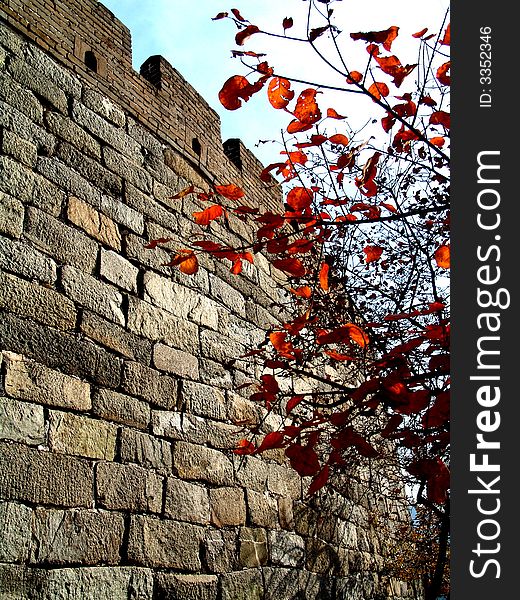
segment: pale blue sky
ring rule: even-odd
[[[101,0],[131,30],[133,43],[133,64],[136,69],[152,54],[161,54],[185,77],[220,115],[222,122],[222,138],[239,137],[265,164],[276,161],[280,147],[269,145],[254,147],[258,139],[279,138],[280,129],[288,124],[288,115],[271,109],[263,90],[237,111],[226,111],[218,102],[218,92],[227,78],[236,74],[247,74],[236,58],[232,60],[230,50],[237,47],[234,43],[235,27],[229,20],[211,21],[217,13],[235,7],[255,25],[283,33],[281,24],[284,17],[293,17],[295,25],[288,33],[298,34],[305,26],[305,13],[308,3],[301,0],[236,0],[236,4],[229,5],[220,0],[193,0],[189,2],[177,0]],[[403,62],[416,62],[417,40],[410,41],[410,35],[426,26],[433,32],[439,28],[449,2],[445,0],[430,0],[420,3],[415,0],[372,0],[365,2],[346,0],[334,3],[338,24],[347,32],[385,29],[392,25],[400,26],[400,34],[393,47]],[[299,55],[298,47],[259,34],[250,38],[243,49],[268,52],[274,67],[305,79],[315,79],[318,73],[322,83],[339,81],[324,71],[322,64],[311,54]],[[335,98],[331,96],[328,103],[344,115],[356,110],[355,103],[343,96]],[[366,55],[364,43],[359,42],[358,67],[363,68]]]

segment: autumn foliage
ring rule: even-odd
[[[286,425],[262,438],[251,431],[234,450],[238,454],[257,454],[275,448],[282,449],[293,468],[303,477],[310,477],[309,494],[316,493],[336,475],[363,461],[393,456],[416,492],[414,503],[429,508],[441,521],[449,516],[449,436],[450,338],[448,277],[450,265],[449,221],[450,67],[449,55],[450,31],[447,20],[434,32],[424,28],[406,37],[416,47],[417,61],[409,64],[396,55],[402,30],[395,24],[379,31],[345,32],[334,23],[333,2],[309,3],[305,36],[291,36],[298,19],[289,16],[269,29],[250,22],[236,9],[217,14],[214,20],[231,20],[237,28],[233,56],[241,61],[245,74],[235,74],[222,85],[218,100],[228,110],[238,110],[256,94],[266,94],[267,108],[288,114],[279,157],[259,174],[258,186],[283,186],[284,203],[276,213],[243,202],[244,191],[231,181],[207,191],[190,186],[175,196],[192,195],[206,207],[192,214],[202,233],[188,248],[180,248],[169,263],[188,275],[196,273],[201,253],[225,262],[235,276],[261,252],[275,271],[287,278],[288,297],[279,314],[289,315],[267,332],[265,341],[246,357],[263,368],[264,375],[250,384],[252,400],[287,416]],[[338,85],[321,87],[319,81],[296,81],[284,70],[268,63],[263,52],[252,51],[255,44],[268,42],[271,35],[310,46],[335,74]],[[231,214],[249,223],[255,236],[251,243],[235,249],[212,240],[211,223],[224,221]],[[370,125],[357,125],[349,114],[349,95],[365,98]],[[366,50],[366,59],[350,65],[349,43]],[[326,92],[332,87],[345,98],[333,107]],[[293,382],[303,377],[316,385],[295,391]],[[431,595],[439,590],[438,576],[432,578]],[[156,239],[149,247],[169,241]]]

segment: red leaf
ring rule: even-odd
[[[383,47],[388,51],[390,51],[393,40],[398,36],[399,27],[392,26],[388,29],[383,31],[361,33],[351,33],[350,35],[353,40],[358,40],[360,39],[370,43],[383,44]]]
[[[412,37],[417,38],[421,38],[428,30],[427,26],[426,28],[422,29],[422,30],[417,32],[412,35]]]
[[[329,266],[326,262],[322,262],[322,263],[319,274],[319,280],[321,288],[325,291],[329,291],[329,278],[328,280],[329,272]]]
[[[450,25],[449,23],[445,31],[444,36],[441,42],[441,45],[450,45]]]
[[[314,124],[321,118],[321,112],[316,101],[317,90],[309,88],[302,91],[298,97],[295,109],[293,114],[296,119],[305,125]]]
[[[275,377],[271,375],[262,375],[260,379],[261,379],[263,388],[270,393],[275,394],[279,393],[279,386],[277,382]]]
[[[238,455],[246,455],[253,454],[256,449],[253,443],[245,439],[242,439],[238,441],[236,448],[232,451]]]
[[[436,111],[430,116],[429,123],[433,125],[437,125],[439,124],[443,126],[448,129],[450,128],[450,114],[444,111]]]
[[[159,238],[149,242],[149,244],[145,245],[146,250],[147,249],[155,249],[158,245],[163,244],[165,244],[173,240],[173,238]]]
[[[194,186],[190,185],[174,195],[169,198],[172,199],[180,199],[189,194],[194,192]]]
[[[446,269],[450,269],[450,245],[441,245],[435,252],[434,257],[437,264],[441,268]]]
[[[439,82],[443,85],[449,86],[451,82],[450,76],[446,74],[450,70],[451,62],[450,60],[442,65],[437,69],[436,76]]]
[[[289,80],[279,77],[274,77],[269,84],[267,93],[269,102],[276,109],[285,109],[294,96],[294,91],[291,90],[291,84]]]
[[[202,226],[206,226],[212,221],[220,217],[224,213],[224,209],[219,205],[212,205],[212,206],[202,211],[192,213],[196,223]]]
[[[237,45],[242,46],[247,39],[252,35],[259,32],[261,30],[257,26],[253,25],[249,25],[244,29],[238,32],[235,37],[235,41]]]
[[[354,358],[350,356],[343,354],[333,350],[325,350],[324,353],[334,360],[339,361],[349,361],[354,360]]]
[[[241,100],[248,101],[253,94],[260,90],[262,86],[254,85],[250,84],[246,78],[240,75],[235,75],[228,79],[224,84],[218,95],[221,104],[228,110],[235,110],[241,107],[243,101]]]
[[[319,332],[317,336],[316,341],[318,345],[346,342],[351,340],[363,348],[367,346],[369,340],[368,336],[361,328],[356,325],[350,323],[341,326],[328,332],[326,331]]]
[[[317,454],[312,448],[298,444],[293,444],[286,449],[285,454],[289,458],[291,466],[301,476],[314,476],[319,471],[320,466]]]
[[[245,195],[244,191],[239,187],[233,184],[226,185],[219,185],[215,186],[215,190],[221,195],[230,200],[237,200],[241,198]]]
[[[367,264],[376,261],[381,257],[383,250],[380,246],[367,246],[362,250],[366,255],[365,261]]]
[[[330,28],[330,24],[325,26],[313,29],[309,32],[309,41],[312,42],[320,36],[326,31]]]
[[[241,15],[238,9],[234,8],[230,10],[236,18],[238,20],[242,22],[247,21]]]
[[[287,132],[291,134],[297,133],[299,132],[306,131],[312,128],[313,124],[311,123],[303,123],[297,119],[295,119],[291,121],[287,127]]]
[[[315,476],[309,487],[308,492],[309,497],[314,494],[326,484],[328,480],[329,476],[329,466],[327,463],[324,467],[319,474]]]
[[[288,400],[286,407],[286,413],[290,413],[294,408],[304,400],[304,396],[302,395],[295,395]]]
[[[329,141],[334,144],[347,146],[349,142],[348,138],[343,134],[335,134],[330,137],[329,136]]]
[[[279,448],[283,447],[283,443],[285,435],[281,432],[276,431],[267,434],[260,445],[254,453],[260,453],[270,449]]]
[[[384,97],[388,96],[390,92],[388,86],[384,83],[378,82],[374,82],[368,89],[369,93],[379,100],[382,96]]]
[[[301,187],[295,187],[290,190],[287,196],[286,203],[295,211],[302,211],[309,207],[310,207],[313,197],[313,192],[307,188]]]
[[[293,20],[291,17],[288,17],[284,18],[282,23],[284,31],[292,27],[293,27]]]
[[[310,141],[308,142],[303,142],[297,143],[294,145],[298,148],[304,148],[308,147],[319,146],[326,142],[328,138],[326,136],[319,134],[314,134],[310,136]]]
[[[314,245],[314,240],[300,239],[292,243],[287,247],[287,252],[290,254],[303,254],[311,251]]]
[[[220,12],[213,18],[211,19],[213,20],[217,20],[222,19],[228,16],[228,13],[226,12]]]
[[[345,119],[346,117],[339,114],[338,114],[336,110],[332,108],[328,108],[327,111],[327,117],[336,119],[341,120],[341,119]]]
[[[437,136],[429,139],[429,142],[433,145],[434,145],[438,147],[443,147],[445,143],[445,138],[441,136]]]
[[[348,84],[352,84],[361,82],[363,78],[363,74],[358,71],[350,71],[350,72],[346,80]]]
[[[295,258],[287,258],[283,259],[277,259],[272,261],[272,265],[276,268],[286,273],[291,276],[298,277],[302,277],[306,274],[306,270],[303,264],[299,259]]]
[[[310,298],[312,294],[312,289],[308,286],[300,286],[302,287],[295,288],[291,288],[290,291],[295,295],[299,297],[306,298]]]
[[[179,270],[185,274],[195,274],[198,270],[198,260],[196,256],[192,250],[181,249],[168,266],[179,266]]]

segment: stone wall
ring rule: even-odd
[[[139,75],[132,70],[130,33],[104,6],[92,0],[6,0],[0,10],[0,345],[1,355],[0,406],[0,599],[46,600],[150,600],[154,599],[249,600],[410,598],[405,584],[384,576],[389,526],[378,534],[374,513],[391,523],[408,521],[405,506],[350,481],[347,494],[325,491],[311,502],[306,498],[306,486],[275,451],[265,458],[235,456],[231,449],[244,434],[241,424],[257,425],[263,433],[274,430],[281,419],[249,401],[240,386],[253,375],[240,363],[228,363],[264,337],[266,328],[279,318],[272,305],[284,294],[261,255],[239,277],[230,277],[225,266],[206,258],[196,276],[188,278],[163,266],[170,258],[169,252],[144,248],[150,239],[169,236],[180,244],[201,232],[190,217],[197,205],[188,198],[172,201],[171,196],[192,182],[206,189],[212,182],[241,184],[250,203],[272,206],[280,200],[273,191],[261,189],[257,177],[261,166],[237,139],[222,145],[218,116],[162,57],[151,57]],[[227,227],[212,224],[215,235],[232,244],[248,240],[249,232],[241,221],[231,218]]]

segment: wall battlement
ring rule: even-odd
[[[238,457],[231,449],[253,429],[263,435],[279,428],[283,417],[250,400],[245,383],[257,380],[261,371],[234,359],[265,339],[268,328],[281,322],[278,304],[284,293],[268,261],[259,253],[239,276],[229,276],[229,266],[202,255],[198,273],[190,278],[165,266],[174,250],[184,247],[202,232],[191,216],[200,207],[188,196],[173,201],[172,196],[193,183],[205,188],[215,181],[242,185],[251,203],[265,205],[280,201],[276,194],[257,185],[258,162],[237,138],[221,144],[218,117],[163,57],[151,57],[143,68],[146,78],[131,69],[130,33],[105,7],[91,0],[7,0],[0,9],[0,600],[412,600],[414,592],[389,571],[396,532],[409,521],[397,474],[390,469],[370,476],[370,486],[361,472],[308,498],[309,478],[299,479],[279,449],[257,456]],[[242,221],[230,217],[226,223],[212,222],[211,233],[228,245],[243,245],[252,234]],[[171,238],[171,248],[146,249],[149,239]]]

